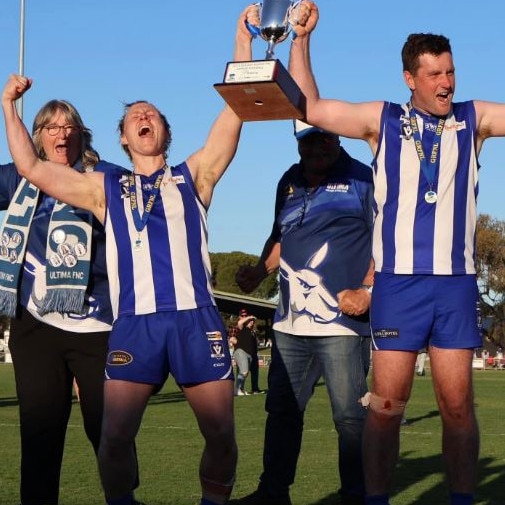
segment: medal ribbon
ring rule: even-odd
[[[166,163],[162,168],[163,172],[157,176],[157,177],[152,188],[142,216],[140,214],[137,199],[135,176],[135,173],[128,176],[130,200],[130,205],[135,227],[138,233],[142,232],[146,225],[150,216],[151,211],[155,201],[159,193],[161,184],[167,168]]]
[[[422,146],[422,142],[417,121],[416,115],[411,102],[407,104],[408,107],[409,117],[415,143],[416,150],[424,177],[428,183],[431,192],[434,183],[436,170],[439,164],[440,142],[445,122],[445,118],[440,118],[437,125],[432,142],[432,146],[429,161],[427,160]]]

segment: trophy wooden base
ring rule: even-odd
[[[226,68],[224,82],[213,85],[226,102],[243,121],[255,121],[289,119],[303,119],[305,115],[305,97],[291,76],[279,60],[258,60],[242,62],[229,62]]]

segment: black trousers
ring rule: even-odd
[[[96,455],[99,447],[103,407],[103,384],[109,332],[79,333],[64,331],[36,320],[28,311],[22,310],[20,318],[11,320],[11,330],[9,342],[14,368],[17,394],[19,403],[21,446],[21,478],[20,491],[22,505],[58,505],[60,474],[67,426],[72,406],[72,389],[74,376],[79,387],[80,405],[86,434]]]

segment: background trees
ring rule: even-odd
[[[505,303],[504,299],[505,291],[505,222],[495,219],[488,215],[483,214],[478,216],[477,227],[477,259],[476,263],[482,314],[485,322],[486,338],[497,345],[505,348]]]
[[[235,281],[235,275],[239,267],[246,264],[251,265],[256,265],[260,257],[254,255],[236,251],[227,253],[210,253],[211,263],[214,280],[214,288],[221,291],[239,294],[244,294],[237,285]],[[273,273],[264,280],[257,289],[250,293],[250,296],[267,300],[273,298],[277,295],[278,289],[277,274]]]

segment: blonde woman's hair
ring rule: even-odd
[[[48,125],[54,115],[58,112],[62,113],[67,123],[78,127],[81,141],[80,152],[80,160],[85,170],[92,170],[100,159],[98,152],[92,146],[92,131],[85,126],[80,115],[75,107],[70,103],[64,100],[51,100],[44,105],[39,111],[35,117],[32,128],[32,136],[34,144],[40,159],[46,160],[47,156],[43,148],[40,134],[43,128]]]

